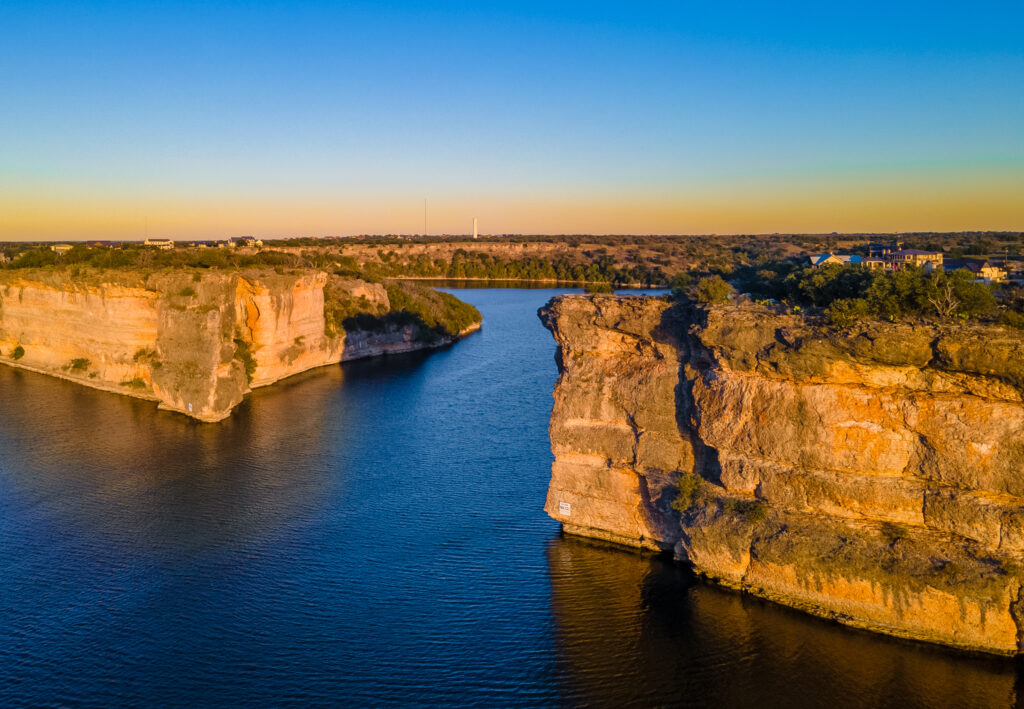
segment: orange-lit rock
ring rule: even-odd
[[[326,285],[382,314],[391,308],[383,286],[311,272],[285,275],[267,271],[241,273],[185,270],[145,274],[113,271],[74,276],[66,271],[0,271],[0,363],[57,376],[96,388],[159,402],[161,408],[177,411],[207,422],[225,419],[249,390],[313,368],[347,360],[447,344],[452,338],[429,343],[416,339],[412,327],[385,328],[374,332],[332,332],[327,327],[324,303]]]
[[[650,548],[672,549],[701,573],[724,584],[848,624],[900,636],[1003,654],[1020,653],[1024,613],[1020,604],[1024,582],[1024,410],[1024,340],[998,327],[867,324],[854,331],[838,332],[753,305],[704,308],[656,299],[566,296],[554,300],[539,314],[558,342],[560,371],[550,429],[554,461],[546,510],[573,533]]]

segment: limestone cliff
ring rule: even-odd
[[[379,314],[391,309],[384,286],[309,271],[286,275],[270,271],[234,272],[181,270],[147,274],[114,271],[82,276],[56,271],[0,271],[0,363],[61,377],[89,386],[158,402],[161,408],[177,411],[207,422],[225,418],[250,390],[312,368],[356,358],[447,344],[453,337],[428,342],[415,337],[415,327],[382,326],[373,331],[331,329],[325,317],[325,286]]]
[[[1002,654],[1021,653],[1024,623],[1024,437],[1024,339],[1001,328],[873,323],[842,333],[754,305],[701,307],[658,299],[566,296],[552,300],[539,314],[557,340],[560,372],[550,430],[555,459],[546,509],[569,532],[654,549],[672,549],[698,572],[721,583],[851,625],[900,636]]]

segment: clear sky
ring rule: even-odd
[[[624,2],[234,2],[213,0],[191,3],[5,0],[0,3],[0,239],[138,238],[144,234],[182,238],[422,232],[424,198],[428,199],[428,232],[466,233],[477,215],[483,233],[717,233],[799,231],[1024,229],[1024,2]]]

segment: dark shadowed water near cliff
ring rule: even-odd
[[[553,342],[534,313],[556,290],[458,290],[486,316],[483,331],[444,351],[326,368],[257,392],[221,425],[198,424],[154,406],[0,366],[0,706],[491,706],[1010,707],[1022,691],[1016,661],[966,655],[854,631],[698,582],[669,560],[569,538],[542,512],[551,461],[546,431],[556,373]]]

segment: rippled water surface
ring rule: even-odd
[[[969,656],[857,632],[699,583],[669,560],[563,537],[542,511],[551,460],[546,431],[556,373],[553,341],[537,320],[535,310],[558,290],[458,290],[485,314],[484,330],[445,351],[325,368],[256,392],[226,423],[205,426],[131,400],[0,366],[0,706],[139,706],[677,706],[836,707],[855,706],[1013,706],[1022,688],[1014,661]]]

